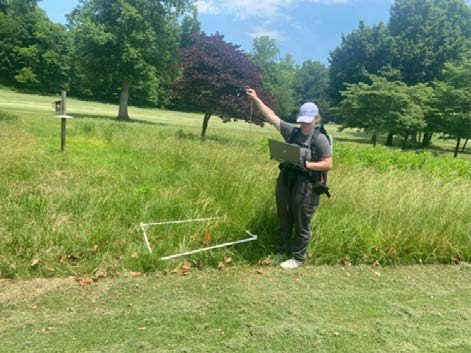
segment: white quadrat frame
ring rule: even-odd
[[[226,247],[238,244],[257,240],[258,237],[247,230],[244,231],[249,235],[249,237],[241,240],[229,242],[208,247],[198,249],[177,254],[161,257],[160,260],[167,260],[190,255],[214,249]],[[146,233],[146,228],[150,226],[154,226],[170,224],[179,224],[193,222],[201,222],[222,219],[226,217],[214,217],[212,218],[199,218],[182,220],[166,221],[147,223],[140,223],[140,227],[143,233],[144,241],[150,253],[154,252],[153,251]]]

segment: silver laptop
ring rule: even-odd
[[[299,164],[301,159],[301,148],[297,146],[271,139],[268,140],[269,144],[270,158],[283,162],[289,162],[295,164]]]

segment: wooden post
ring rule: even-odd
[[[63,116],[61,119],[61,152],[65,152],[66,142],[66,123],[67,119],[65,118],[66,114],[66,91],[62,89],[61,94],[61,115]]]

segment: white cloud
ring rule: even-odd
[[[269,18],[278,17],[281,13],[282,10],[290,7],[297,1],[294,0],[198,0],[196,3],[199,13],[206,14],[215,13],[216,8],[219,13],[223,13],[232,14],[244,19],[250,17]]]
[[[304,2],[316,3],[329,5],[344,4],[353,0],[199,0],[195,2],[200,14],[217,14],[222,13],[233,14],[243,19],[251,17],[268,18],[275,18],[283,16],[284,12],[289,9]]]
[[[211,14],[209,15],[217,14],[221,12],[220,10],[213,0],[199,0],[195,2],[195,4],[199,13],[204,14]]]
[[[288,22],[294,28],[300,26],[295,23],[291,23],[292,19],[289,14],[290,10],[303,3],[315,3],[327,5],[337,5],[351,2],[353,0],[197,0],[195,3],[200,14],[210,15],[225,14],[232,15],[244,20],[251,19],[255,19],[263,23],[251,28],[249,34],[253,38],[263,36],[268,36],[276,40],[281,41],[285,40],[283,33],[274,28],[281,22]]]
[[[304,0],[307,2],[315,3],[319,3],[329,5],[341,4],[348,3],[352,0]]]
[[[262,26],[256,26],[249,34],[250,37],[254,38],[264,36],[268,36],[273,39],[280,41],[284,41],[285,40],[285,36],[280,31],[273,29],[266,28]]]

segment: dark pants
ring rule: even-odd
[[[292,254],[295,259],[299,261],[305,261],[311,234],[310,227],[310,222],[316,208],[319,204],[319,196],[312,191],[312,184],[307,176],[288,169],[283,169],[280,174],[277,180],[276,191],[276,197],[277,209],[280,226],[280,251]],[[292,235],[293,229],[294,225],[294,239]]]

